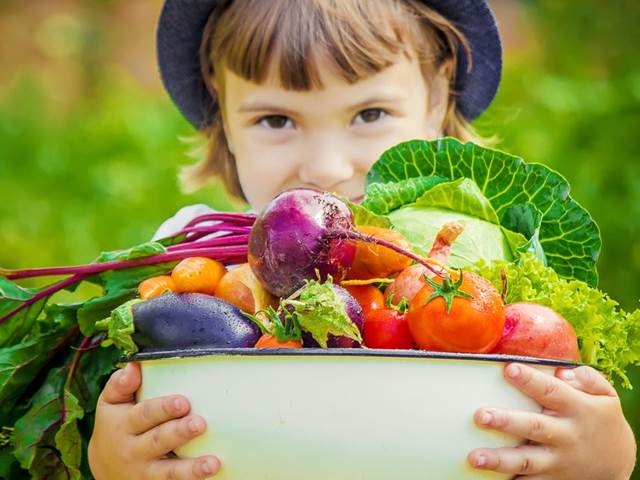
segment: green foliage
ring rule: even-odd
[[[473,189],[467,191],[464,184],[439,184],[428,189],[418,198],[410,199],[411,204],[455,210],[480,219],[507,227],[502,220],[508,218],[511,227],[521,225],[520,221],[513,221],[513,217],[528,211],[534,211],[539,224],[527,229],[536,233],[547,264],[556,270],[561,276],[583,280],[593,286],[597,285],[597,273],[595,263],[599,255],[601,243],[598,227],[589,215],[569,194],[569,185],[561,175],[541,164],[525,163],[522,159],[497,150],[481,147],[470,142],[465,144],[453,138],[446,138],[434,141],[412,140],[388,149],[372,167],[367,176],[367,186],[374,184],[392,185],[413,178],[437,176],[453,180],[468,178]],[[399,200],[393,203],[402,205]]]
[[[313,338],[323,348],[327,348],[328,335],[343,336],[362,342],[360,331],[350,318],[345,308],[345,303],[334,288],[331,279],[324,283],[312,280],[307,282],[295,299],[287,299],[282,301],[283,308],[289,310],[290,307],[302,330],[309,332]]]

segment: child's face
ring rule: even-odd
[[[438,77],[428,85],[418,64],[403,57],[387,69],[351,85],[335,73],[328,62],[318,62],[323,88],[306,91],[287,90],[281,84],[276,74],[270,74],[265,82],[258,84],[247,81],[226,69],[224,75],[225,130],[231,150],[235,156],[240,183],[247,200],[254,209],[261,210],[276,194],[293,187],[313,187],[353,198],[363,195],[365,174],[384,150],[400,142],[416,138],[436,138],[440,136],[447,95],[445,79]]]

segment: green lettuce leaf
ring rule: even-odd
[[[502,226],[509,229],[518,225],[518,221],[513,221],[514,206],[532,205],[542,216],[536,239],[543,252],[548,265],[565,278],[582,280],[595,287],[598,280],[596,265],[601,246],[601,242],[598,227],[586,211],[569,196],[569,185],[561,175],[545,166],[538,164],[526,163],[520,158],[495,150],[480,147],[472,143],[463,144],[451,137],[434,141],[409,141],[388,149],[372,167],[366,178],[366,196],[363,204],[376,214],[388,213],[368,197],[383,187],[393,194],[392,185],[420,177],[442,177],[449,181],[464,178],[472,179],[493,207]],[[398,195],[392,200],[386,200],[384,204],[393,204],[397,208],[414,202],[417,198],[407,202]],[[511,216],[509,221],[505,221],[506,216]]]

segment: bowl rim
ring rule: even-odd
[[[514,355],[463,353],[416,350],[394,349],[342,348],[256,348],[252,347],[246,348],[192,347],[194,348],[164,349],[150,349],[127,356],[122,357],[121,362],[157,360],[159,359],[190,358],[208,356],[294,356],[367,357],[414,358],[454,360],[466,360],[511,363],[515,362],[560,367],[577,367],[584,364],[562,360]]]

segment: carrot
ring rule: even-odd
[[[273,335],[268,333],[264,333],[260,338],[255,345],[255,348],[302,348],[302,340],[292,340],[280,341]]]
[[[176,291],[176,286],[171,276],[167,275],[161,275],[146,279],[139,284],[138,289],[141,299],[146,300],[158,296],[167,291]]]
[[[175,284],[177,292],[194,292],[214,295],[215,289],[226,270],[223,264],[209,258],[203,257],[189,257],[181,261],[173,270],[171,276]]]
[[[355,259],[347,275],[348,279],[365,279],[382,277],[386,277],[390,275],[403,270],[411,264],[411,259],[403,255],[383,246],[357,241]],[[375,237],[392,243],[406,250],[410,250],[411,246],[408,240],[400,233],[389,229],[371,226],[359,226],[358,229],[361,233]]]

